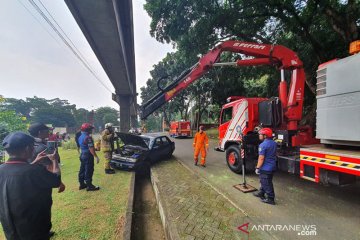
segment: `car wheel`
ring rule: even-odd
[[[231,171],[235,172],[236,173],[242,173],[242,169],[243,159],[241,158],[239,146],[237,145],[231,145],[226,151],[226,160],[227,164]]]

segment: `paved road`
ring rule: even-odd
[[[272,235],[279,239],[360,239],[360,184],[345,187],[325,186],[301,179],[297,176],[279,172],[274,177],[274,182],[277,206],[268,205],[261,202],[250,193],[245,194],[237,190],[232,186],[241,182],[241,175],[235,174],[228,169],[225,160],[225,153],[217,152],[213,150],[209,151],[207,162],[207,167],[203,168],[193,165],[193,158],[192,139],[175,139],[176,149],[173,156],[182,163],[200,176],[205,178],[209,183],[219,190],[247,214],[252,220],[250,221],[249,228],[255,231],[254,227],[260,227],[267,228]],[[312,237],[308,236],[299,236],[298,231],[288,230],[285,228],[304,227],[311,227],[307,225],[315,225],[317,235]],[[255,174],[249,174],[246,179],[251,186],[259,187],[258,178]],[[210,150],[216,145],[216,141],[210,141]],[[263,225],[282,225],[280,226],[265,226]],[[256,226],[259,224],[263,226]]]

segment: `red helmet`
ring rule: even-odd
[[[89,123],[83,123],[81,126],[81,131],[84,131],[89,130],[94,128],[94,126],[93,126]]]
[[[259,132],[259,134],[261,134],[265,135],[269,138],[271,138],[273,133],[273,131],[269,128],[262,128]]]

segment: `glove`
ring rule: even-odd
[[[261,169],[257,168],[256,167],[255,172],[258,176],[260,174],[260,170]]]
[[[59,188],[58,189],[58,193],[60,193],[64,191],[65,191],[66,186],[61,182]]]
[[[96,163],[99,164],[100,160],[98,156],[96,156]]]

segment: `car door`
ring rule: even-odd
[[[173,151],[172,146],[172,142],[165,136],[164,136],[160,139],[162,140],[163,148],[163,157],[168,157],[172,152]]]
[[[163,146],[161,139],[161,137],[158,137],[154,139],[154,142],[152,148],[152,154],[151,158],[153,161],[157,161],[161,159],[162,156]]]

